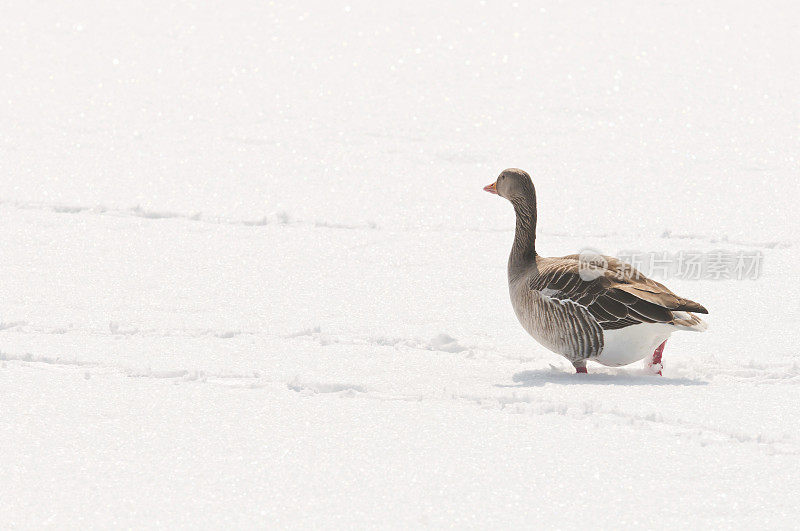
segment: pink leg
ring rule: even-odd
[[[576,374],[587,373],[586,362],[586,360],[582,360],[574,362],[573,363],[573,364],[576,370]]]
[[[662,363],[662,356],[663,352],[666,342],[666,340],[658,346],[655,350],[651,358],[648,363],[648,367],[656,368],[653,366],[658,366],[657,374],[662,375],[663,364]]]

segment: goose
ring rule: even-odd
[[[535,340],[548,349],[567,358],[573,365],[577,373],[587,373],[587,359],[614,368],[647,359],[646,364],[654,373],[662,374],[662,355],[667,340],[674,331],[704,331],[708,325],[694,313],[708,314],[706,308],[695,302],[678,296],[662,284],[648,278],[627,263],[613,257],[591,254],[577,254],[560,257],[541,257],[535,249],[537,213],[535,188],[529,174],[521,169],[505,169],[492,184],[483,189],[511,201],[516,214],[515,235],[508,262],[508,284],[513,309],[523,327]]]

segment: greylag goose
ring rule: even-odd
[[[505,169],[495,182],[485,187],[485,191],[501,196],[512,203],[516,214],[515,236],[508,262],[508,279],[511,302],[517,317],[525,330],[544,347],[567,358],[579,373],[587,373],[586,362],[590,360],[609,366],[621,366],[645,359],[654,372],[661,374],[663,349],[670,334],[677,330],[705,331],[707,324],[692,312],[707,314],[707,310],[700,304],[676,295],[663,285],[648,278],[627,263],[612,257],[576,255],[548,258],[538,255],[535,246],[537,214],[535,190],[530,175],[519,169]]]

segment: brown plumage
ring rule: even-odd
[[[555,258],[544,258],[537,255],[529,279],[528,288],[537,291],[548,290],[550,298],[573,301],[587,309],[603,329],[616,329],[640,323],[671,323],[678,319],[673,312],[677,311],[684,312],[709,313],[703,306],[695,302],[678,296],[662,284],[648,278],[630,265],[615,258],[606,256],[581,256],[576,254]]]

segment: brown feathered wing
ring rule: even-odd
[[[665,323],[690,327],[702,322],[698,317],[683,312],[709,313],[702,305],[676,295],[662,284],[646,277],[632,266],[613,257],[599,256],[589,259],[575,254],[558,258],[538,258],[536,264],[539,273],[530,278],[530,289],[542,292],[552,298],[572,301],[586,308],[597,321],[601,328],[608,330],[621,328],[641,323]]]

